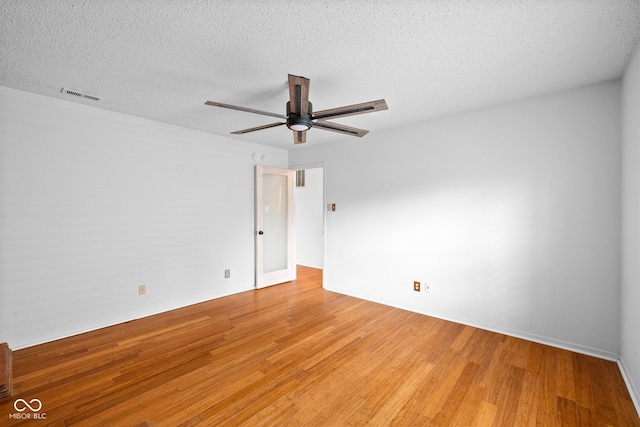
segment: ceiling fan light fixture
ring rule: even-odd
[[[311,126],[310,126],[307,124],[293,124],[289,126],[290,129],[296,131],[305,131],[309,130]]]
[[[303,116],[290,114],[287,121],[287,127],[294,131],[303,132],[309,130],[313,126],[313,122],[308,114]]]

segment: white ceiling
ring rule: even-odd
[[[310,98],[315,111],[384,98],[390,110],[345,118],[335,121],[376,132],[410,123],[519,98],[619,78],[640,36],[640,1],[636,0],[357,0],[178,0],[1,0],[0,5],[0,85],[240,139],[288,149],[294,148],[291,132],[284,126],[238,136],[228,134],[232,131],[270,123],[278,119],[203,105],[206,99],[284,114],[288,98],[287,73],[310,78]],[[339,134],[311,128],[307,138],[307,146],[345,137]],[[61,94],[63,86],[105,98],[97,102]]]

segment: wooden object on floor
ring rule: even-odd
[[[616,363],[326,291],[321,288],[321,271],[300,266],[296,281],[255,291],[246,292],[14,352],[14,398],[40,399],[48,425],[73,426],[135,426],[147,421],[149,426],[232,425],[258,426],[427,425],[528,426],[583,425],[640,426],[640,422]],[[20,423],[7,417],[13,409],[10,402],[0,405],[0,421],[12,425]]]
[[[12,367],[12,354],[10,349],[6,343],[0,343],[0,401],[3,401],[7,399],[11,396],[11,389]]]

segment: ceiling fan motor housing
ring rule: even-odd
[[[302,115],[295,113],[291,112],[290,107],[290,102],[287,102],[287,120],[286,124],[289,129],[296,131],[305,131],[309,129],[313,126],[312,113],[312,103],[308,102],[308,115]]]

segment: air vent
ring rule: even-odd
[[[305,170],[297,170],[296,173],[296,187],[305,187]]]
[[[102,99],[103,98],[97,96],[88,94],[78,91],[66,88],[62,88],[62,93],[78,97],[83,98],[89,99],[95,101],[101,101]]]

